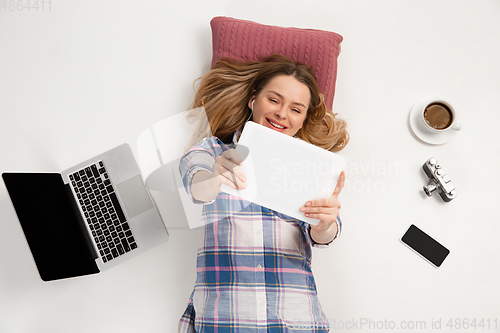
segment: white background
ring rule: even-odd
[[[251,20],[265,24],[331,30],[344,36],[339,62],[334,111],[347,120],[351,141],[341,154],[348,159],[347,182],[341,197],[344,226],[342,237],[328,250],[314,249],[313,267],[324,312],[338,326],[355,327],[337,332],[392,331],[387,328],[421,321],[419,332],[454,332],[466,321],[485,319],[483,332],[500,332],[500,244],[499,178],[500,155],[499,112],[500,100],[500,2],[496,0],[459,1],[455,0],[385,1],[360,0],[214,1],[53,1],[42,10],[13,10],[2,0],[0,14],[0,171],[60,171],[126,141],[135,149],[137,136],[150,125],[166,117],[188,109],[194,95],[193,81],[209,69],[211,58],[210,18],[221,15]],[[3,183],[0,188],[0,332],[174,332],[195,281],[196,240],[201,230],[170,229],[170,241],[118,267],[98,275],[47,283],[40,279]],[[430,95],[443,95],[455,108],[463,128],[453,141],[437,147],[422,143],[412,133],[408,124],[409,111],[417,101]],[[450,249],[451,253],[439,269],[434,268],[398,241],[412,222]],[[432,155],[438,159],[457,185],[457,199],[444,204],[437,195],[427,199],[421,187],[428,182],[420,166]],[[445,324],[453,318],[453,330]]]

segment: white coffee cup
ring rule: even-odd
[[[430,97],[419,101],[419,110],[420,114],[419,118],[421,123],[426,130],[435,133],[440,133],[452,130],[457,131],[461,130],[461,125],[456,122],[456,114],[452,105],[441,97]]]

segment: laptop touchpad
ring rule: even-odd
[[[116,186],[120,197],[127,213],[129,218],[136,216],[154,207],[153,206],[143,183],[141,176],[138,175],[128,180],[121,183]]]

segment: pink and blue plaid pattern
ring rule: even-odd
[[[308,232],[309,224],[222,192],[210,203],[204,204],[202,218],[205,225],[203,246],[199,248],[197,262],[197,279],[186,310],[179,322],[179,332],[232,332],[237,333],[250,332],[254,333],[265,332],[329,332],[329,323],[321,308],[317,295],[315,283],[311,268],[311,240]],[[191,196],[190,186],[192,177],[199,170],[211,171],[215,158],[230,148],[215,137],[206,138],[183,155],[179,168],[187,193]],[[233,138],[235,144],[240,132],[236,132]],[[341,226],[340,218],[336,221]]]

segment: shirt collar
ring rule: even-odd
[[[242,129],[238,129],[235,133],[234,131],[233,137],[233,141],[232,139],[233,144],[237,144],[238,141],[241,135]]]

